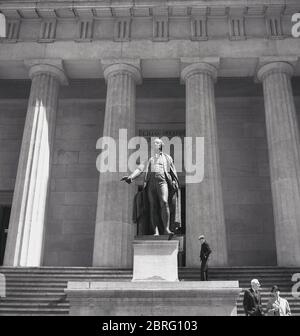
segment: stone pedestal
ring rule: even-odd
[[[177,253],[179,244],[178,240],[164,240],[168,237],[158,236],[143,240],[135,240],[133,244],[134,252],[134,261],[133,278],[131,282],[92,282],[88,281],[78,282],[69,282],[66,291],[70,305],[70,315],[103,316],[217,316],[230,316],[237,315],[237,300],[241,290],[237,281],[211,281],[207,282],[193,281],[178,281]]]
[[[299,130],[291,83],[291,77],[294,70],[292,65],[284,61],[272,62],[264,65],[259,69],[257,77],[262,81],[264,93],[267,136],[269,153],[271,182],[274,214],[276,239],[277,261],[279,266],[300,266],[300,201],[300,149]]]
[[[178,281],[178,263],[177,259],[179,242],[176,240],[161,240],[153,239],[151,240],[135,240],[133,243],[134,254],[133,269],[133,277],[132,281]]]
[[[237,281],[184,282],[170,282],[152,281],[150,282],[68,282],[68,286],[66,290],[67,296],[70,303],[70,315],[77,316],[81,315],[90,316],[232,316],[237,315],[237,300],[241,290]]]

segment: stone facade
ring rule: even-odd
[[[296,201],[300,195],[297,185],[299,164],[297,112],[300,105],[300,81],[299,43],[291,35],[291,15],[300,10],[296,1],[210,1],[193,2],[135,1],[97,1],[70,1],[0,2],[0,10],[6,16],[8,37],[0,40],[0,201],[15,191],[4,264],[16,266],[91,266],[132,267],[131,244],[137,229],[130,221],[132,196],[141,182],[133,186],[121,185],[127,202],[110,202],[117,188],[109,176],[99,176],[95,165],[98,152],[96,148],[97,139],[104,134],[113,135],[121,127],[126,127],[132,135],[151,130],[205,137],[208,141],[205,181],[196,186],[185,185],[184,174],[178,176],[185,192],[186,266],[198,266],[198,234],[205,233],[215,252],[210,263],[214,265],[299,265],[300,233]],[[44,105],[37,108],[33,101],[46,101]],[[279,195],[286,195],[285,200],[290,200],[287,205]],[[285,242],[293,240],[292,248]],[[292,135],[286,139],[283,132]],[[207,127],[201,124],[204,117]],[[122,118],[115,118],[119,112]]]
[[[54,2],[46,1],[27,2],[20,0],[11,4],[2,1],[1,10],[8,19],[8,38],[7,43],[17,41],[46,43],[57,41],[66,41],[87,42],[105,40],[124,42],[147,39],[158,42],[166,42],[170,40],[180,40],[205,41],[219,39],[225,39],[236,41],[251,38],[283,39],[291,34],[290,25],[290,15],[296,12],[299,8],[296,0],[280,0],[261,2],[256,0],[248,2],[243,0],[233,1],[216,1],[212,0],[204,1],[162,1],[142,0],[134,1],[130,0],[84,1],[70,1],[58,0]]]

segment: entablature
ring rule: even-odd
[[[148,39],[158,42],[163,42],[174,39],[188,39],[194,41],[225,38],[236,41],[254,38],[281,39],[291,36],[291,16],[295,13],[300,12],[300,3],[296,0],[277,0],[271,1],[248,0],[164,1],[145,0],[135,1],[116,1],[112,0],[76,1],[67,0],[59,1],[47,1],[43,0],[31,1],[0,1],[0,11],[6,16],[8,24],[18,21],[20,28],[13,35],[13,41],[37,41],[44,42],[45,39],[40,39],[39,32],[45,21],[55,22],[55,30],[48,42],[69,40],[80,41],[86,39],[90,41],[97,40],[111,40],[117,42],[144,39]],[[87,31],[82,31],[81,27],[86,27]],[[3,41],[11,42],[9,37]]]

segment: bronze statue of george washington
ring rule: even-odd
[[[148,234],[161,235],[174,235],[173,231],[176,226],[179,227],[181,222],[180,218],[181,214],[180,203],[180,193],[178,177],[176,171],[172,158],[167,154],[162,151],[163,143],[162,139],[156,138],[154,141],[154,152],[150,159],[139,165],[135,171],[129,176],[125,176],[120,180],[130,183],[144,172],[144,177],[143,190],[135,196],[134,208],[134,214],[135,220],[139,225],[141,221],[143,226],[151,229],[146,231]]]

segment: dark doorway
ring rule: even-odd
[[[0,204],[0,265],[3,265],[5,250],[6,243],[8,230],[10,215],[11,211],[11,207],[9,206],[1,206]]]

